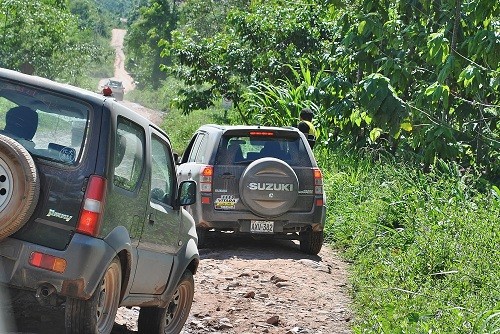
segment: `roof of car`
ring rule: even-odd
[[[50,90],[55,91],[72,96],[78,96],[87,101],[92,101],[99,105],[106,105],[110,109],[118,109],[129,117],[134,120],[140,120],[144,124],[148,123],[159,131],[166,135],[166,133],[145,117],[136,112],[130,108],[117,101],[113,98],[81,88],[67,84],[61,83],[45,78],[37,76],[25,74],[5,68],[0,68],[0,79],[3,79],[15,81],[35,87],[43,88],[45,90]],[[19,104],[30,105],[30,102],[25,99],[22,102],[18,100]],[[32,100],[36,100],[35,96]]]
[[[289,126],[290,127],[275,127],[271,126],[251,125],[226,125],[210,124],[206,124],[200,127],[203,129],[204,127],[208,132],[210,128],[211,129],[219,131],[224,132],[232,130],[260,130],[279,131],[283,131],[300,132],[297,128]]]
[[[78,87],[67,84],[54,81],[46,78],[33,75],[24,74],[10,69],[0,68],[0,77],[3,78],[23,82],[35,86],[42,87],[45,89],[53,90],[63,92],[70,94],[79,94],[87,96],[87,98],[90,98],[102,101],[106,99],[103,95]]]

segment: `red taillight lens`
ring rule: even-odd
[[[250,136],[274,136],[274,132],[264,131],[251,131],[249,132]]]
[[[107,182],[105,178],[94,175],[90,177],[84,198],[83,205],[77,227],[77,232],[93,236],[96,236],[99,232],[106,191],[106,186]]]
[[[36,267],[60,273],[62,273],[65,271],[67,263],[65,259],[45,254],[38,252],[34,252],[30,254],[29,263]]]
[[[314,184],[314,192],[316,195],[320,195],[323,194],[323,179],[321,170],[318,168],[313,168]]]
[[[212,192],[213,169],[213,166],[204,166],[201,171],[200,178],[200,192]]]

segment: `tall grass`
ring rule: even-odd
[[[500,331],[500,194],[492,185],[486,193],[476,191],[477,177],[459,170],[455,165],[442,163],[440,169],[426,174],[411,166],[389,160],[373,162],[366,158],[321,152],[316,153],[325,175],[325,190],[328,196],[327,239],[343,251],[347,259],[352,262],[350,277],[356,312],[354,331],[358,333],[491,333]]]

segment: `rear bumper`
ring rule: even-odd
[[[109,262],[114,257],[115,251],[103,240],[79,234],[75,234],[67,248],[63,252],[12,238],[7,238],[0,242],[0,284],[20,289],[35,290],[42,287],[49,287],[54,288],[56,293],[62,296],[83,299],[87,299],[91,296],[102,276],[104,270]],[[67,264],[66,270],[62,274],[35,267],[29,264],[30,254],[35,251],[65,259]]]
[[[250,231],[250,222],[253,220],[262,220],[275,222],[275,226],[274,233],[285,233],[298,232],[309,227],[316,231],[323,231],[326,219],[326,206],[316,208],[313,211],[305,213],[293,212],[289,212],[283,215],[276,217],[260,217],[248,212],[223,211],[207,210],[203,215],[199,215],[196,224],[198,228],[221,230],[230,230],[245,233]]]

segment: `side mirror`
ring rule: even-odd
[[[178,197],[179,205],[182,206],[186,206],[194,204],[196,201],[196,195],[197,191],[196,182],[192,180],[185,180],[187,181],[182,181],[179,186],[178,193]]]

